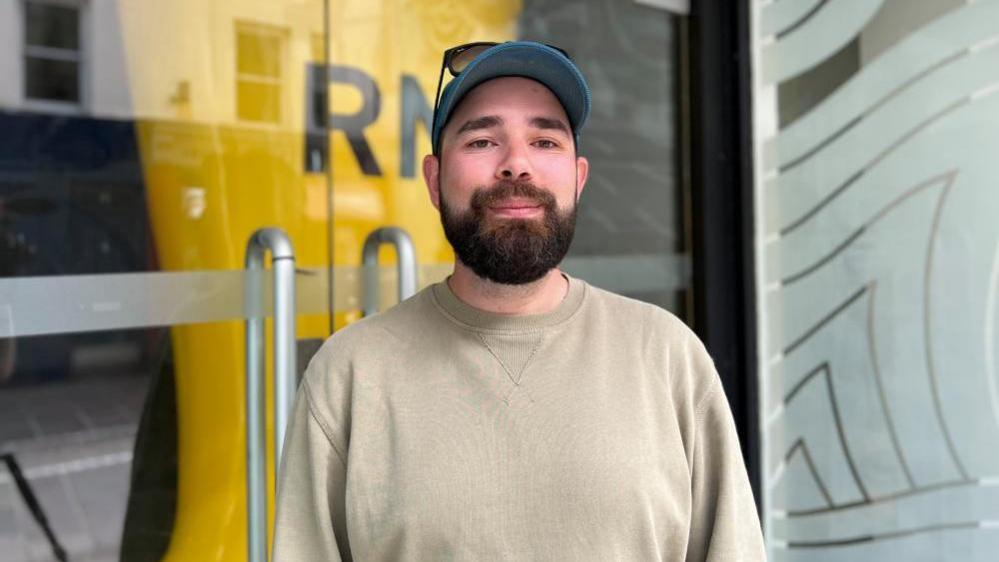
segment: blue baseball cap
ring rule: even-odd
[[[558,50],[544,44],[530,41],[512,41],[496,45],[482,52],[456,77],[451,80],[444,89],[439,103],[437,116],[432,128],[432,138],[433,154],[439,154],[442,131],[454,110],[467,93],[484,82],[498,77],[517,76],[532,79],[544,85],[556,96],[566,113],[577,145],[579,141],[580,132],[589,115],[591,106],[591,92],[581,72],[571,60]]]

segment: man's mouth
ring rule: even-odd
[[[543,213],[543,206],[536,201],[521,199],[509,199],[492,204],[488,208],[491,213],[498,216],[516,218],[531,217]]]

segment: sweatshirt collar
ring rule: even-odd
[[[432,286],[432,294],[434,302],[441,311],[452,320],[467,327],[477,330],[518,331],[532,331],[554,326],[567,321],[577,312],[583,303],[586,292],[586,283],[565,274],[569,284],[568,293],[555,309],[547,313],[523,315],[501,314],[482,310],[471,306],[462,301],[453,293],[445,280]]]

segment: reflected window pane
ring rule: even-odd
[[[677,71],[679,56],[676,16],[664,10],[632,2],[610,4],[597,0],[581,0],[571,3],[548,0],[526,0],[519,23],[521,38],[550,43],[568,51],[585,76],[593,92],[592,112],[581,137],[579,153],[590,160],[590,174],[582,198],[573,245],[565,265],[567,270],[593,284],[656,304],[685,317],[686,293],[689,288],[689,253],[683,227],[685,220],[679,172]]]
[[[27,98],[71,102],[79,101],[79,63],[75,61],[65,61],[48,59],[34,56],[26,56],[25,61],[25,76],[26,94]]]
[[[256,24],[236,23],[237,117],[242,120],[276,123],[280,121],[282,61],[281,60],[283,32],[281,28]]]
[[[257,83],[250,81],[239,81],[237,85],[237,112],[240,119],[246,120],[268,122],[278,122],[280,118],[280,86],[276,84]]]
[[[26,45],[57,48],[79,50],[79,38],[78,9],[73,7],[30,2],[25,5],[25,15]]]
[[[279,31],[266,29],[258,29],[257,26],[237,30],[237,71],[241,74],[248,74],[262,77],[279,78],[281,73],[280,62],[280,53],[281,47]]]

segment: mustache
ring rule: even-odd
[[[515,197],[529,200],[548,210],[556,210],[556,201],[554,196],[548,191],[539,187],[529,181],[501,180],[489,188],[477,188],[470,199],[470,206],[473,211],[480,213],[486,208],[507,199]]]

